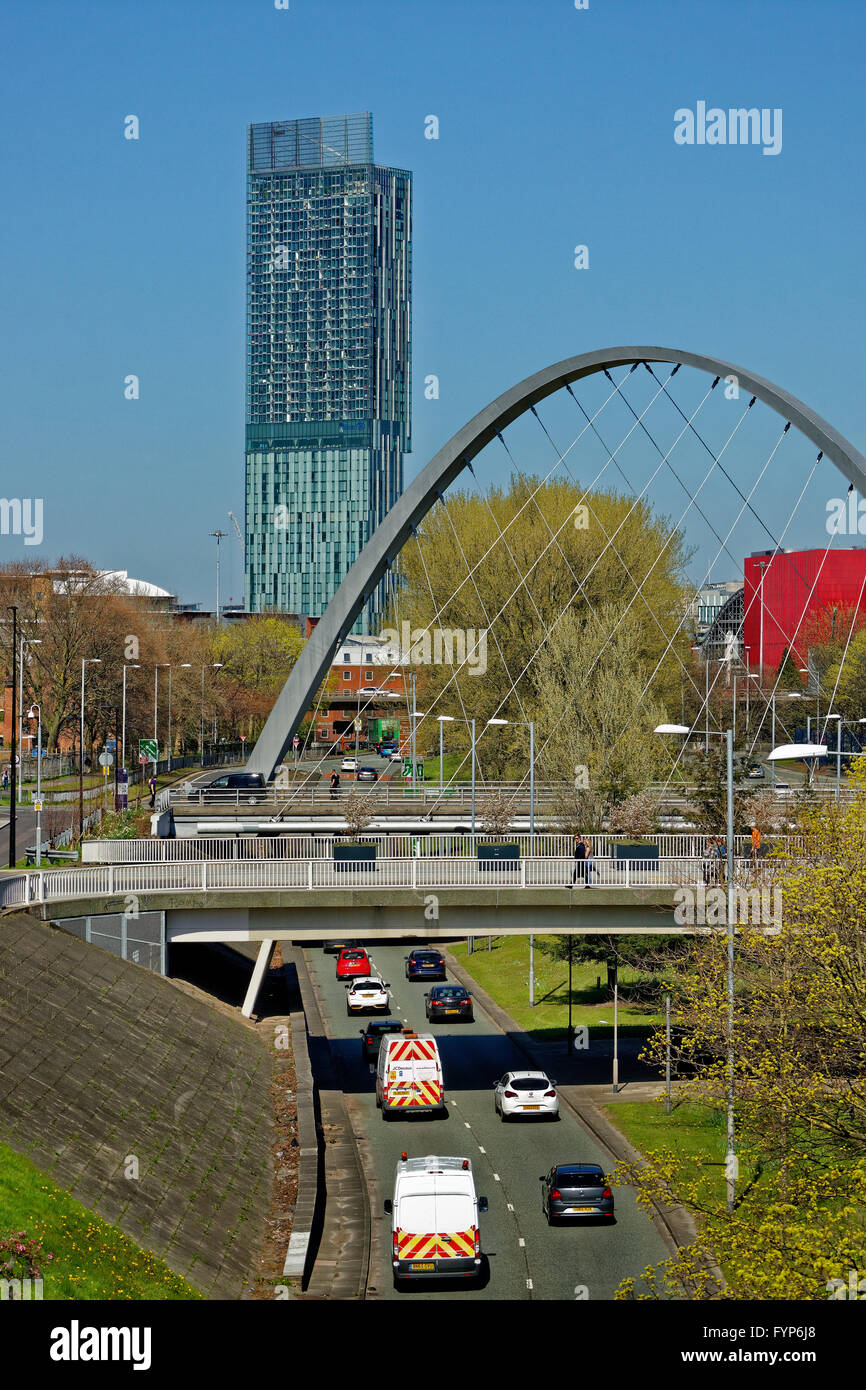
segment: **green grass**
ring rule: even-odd
[[[134,1242],[81,1205],[26,1158],[5,1145],[0,1145],[0,1234],[25,1231],[28,1237],[42,1242],[44,1256],[50,1252],[56,1258],[42,1265],[44,1300],[191,1300],[203,1297],[155,1255],[138,1247]]]
[[[674,1152],[684,1164],[688,1178],[699,1178],[702,1195],[724,1201],[726,1186],[724,1172],[726,1145],[725,1116],[723,1111],[693,1102],[675,1103],[670,1115],[665,1113],[663,1100],[644,1102],[621,1102],[602,1107],[608,1119],[642,1153],[664,1149]]]
[[[551,1036],[565,1036],[568,1022],[568,962],[552,960],[539,946],[547,938],[535,935],[535,1008],[528,1005],[529,942],[527,936],[494,938],[491,951],[480,937],[476,941],[476,950],[470,958],[465,941],[451,948],[457,958],[500,1007],[506,1010],[525,1031],[541,1040],[549,1040]],[[592,1025],[594,1037],[612,1036],[613,1004],[607,997],[605,967],[594,963],[575,963],[572,972],[572,1025]],[[660,1013],[646,1006],[624,1003],[621,996],[619,1010],[619,1028],[624,1035],[643,1035],[663,1019]],[[640,978],[637,972],[620,970],[620,989],[627,992],[629,983]]]

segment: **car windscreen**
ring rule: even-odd
[[[537,1076],[533,1077],[522,1077],[514,1078],[509,1084],[511,1088],[517,1091],[535,1091],[548,1089],[550,1084],[545,1076]]]

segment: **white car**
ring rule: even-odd
[[[347,1010],[349,1014],[361,1013],[370,1010],[381,1010],[388,1011],[390,1007],[389,982],[383,982],[381,977],[359,977],[348,982],[347,993]]]
[[[404,758],[404,754],[399,751],[395,751],[391,753],[390,758],[390,762],[402,762]]]
[[[559,1100],[554,1083],[542,1071],[508,1071],[502,1078],[494,1083],[494,1107],[503,1122],[514,1117],[526,1116],[559,1120]]]
[[[358,760],[354,757],[343,757],[341,764],[341,772],[356,772],[358,767]]]

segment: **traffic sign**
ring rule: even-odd
[[[158,745],[156,740],[150,739],[141,739],[139,742],[139,762],[154,761],[158,761]]]
[[[37,799],[33,801],[33,807],[36,812],[42,812],[43,804],[42,800]]]
[[[300,738],[297,734],[293,736],[293,748],[297,750],[300,746]]]
[[[114,759],[113,754],[109,752],[104,752],[99,755],[98,761],[100,766],[107,770],[109,768],[113,765]]]

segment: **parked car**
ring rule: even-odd
[[[380,1010],[387,1011],[390,1006],[389,983],[376,976],[354,978],[347,985],[347,1010],[348,1014]]]
[[[378,781],[379,774],[373,767],[363,766],[358,770],[356,780],[359,782],[363,781],[370,782]]]
[[[489,1209],[487,1198],[477,1196],[469,1158],[432,1156],[410,1159],[404,1152],[397,1166],[393,1198],[384,1202],[384,1213],[392,1219],[392,1267],[395,1286],[406,1279],[440,1277],[479,1277],[483,1267],[478,1217]]]
[[[356,772],[358,767],[358,760],[352,756],[347,756],[342,759],[340,771],[345,772]]]
[[[368,1022],[365,1028],[361,1029],[362,1049],[362,1056],[365,1061],[375,1061],[378,1055],[380,1044],[385,1036],[391,1034],[402,1034],[404,1025],[400,1021],[392,1019],[373,1019]]]
[[[611,1220],[614,1216],[614,1199],[613,1194],[601,1167],[595,1164],[559,1164],[552,1167],[547,1174],[540,1177],[542,1185],[542,1208],[549,1225],[560,1218],[603,1217]]]
[[[424,996],[427,1021],[449,1021],[455,1018],[461,1018],[470,1022],[474,1021],[473,1003],[471,995],[462,985],[449,983],[437,985]]]
[[[188,797],[197,797],[200,792],[204,802],[225,802],[229,804],[236,804],[238,800],[253,805],[264,799],[267,791],[266,779],[262,773],[235,772],[225,774],[204,785],[189,784]]]
[[[355,977],[368,977],[371,973],[371,964],[366,951],[362,948],[348,948],[341,951],[336,961],[336,979],[349,979]]]
[[[429,979],[446,980],[446,964],[444,958],[440,952],[430,949],[415,949],[405,959],[405,975],[407,980]]]
[[[542,1071],[508,1071],[502,1078],[494,1083],[494,1108],[503,1122],[513,1118],[525,1117],[559,1119],[559,1100],[554,1083]]]

